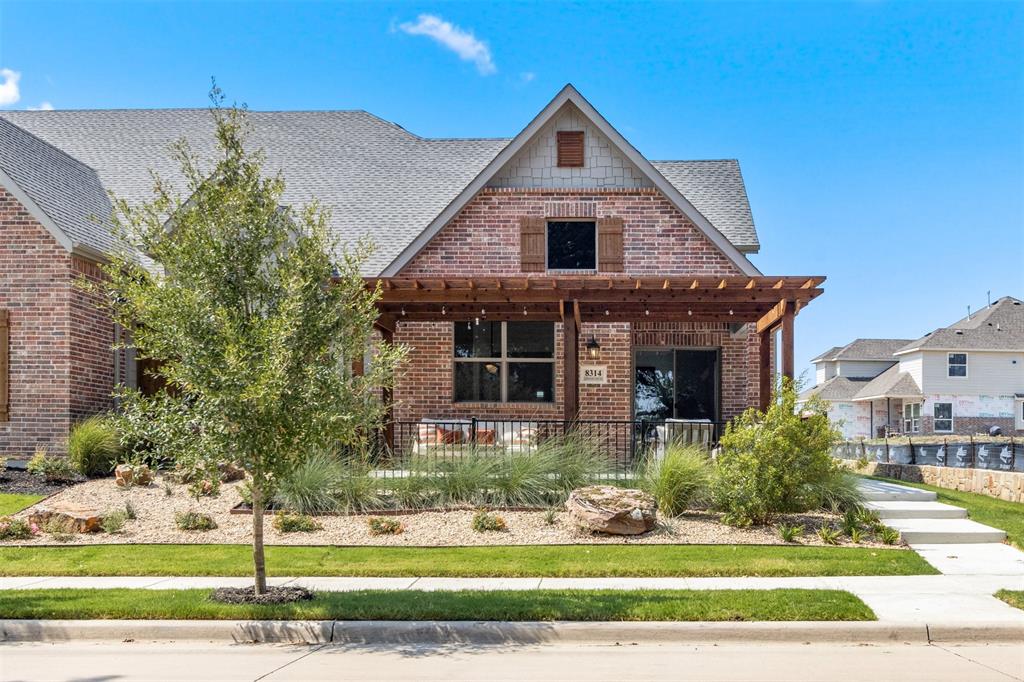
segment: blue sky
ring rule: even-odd
[[[797,317],[797,368],[828,347],[862,336],[916,337],[985,303],[987,293],[1024,297],[1024,3],[611,3],[184,3],[50,3],[37,1],[0,4],[0,70],[0,100],[5,108],[203,107],[211,74],[231,96],[255,109],[365,109],[425,136],[512,136],[567,82],[572,82],[643,153],[653,159],[740,158],[763,248],[752,260],[766,274],[827,274],[826,293]]]

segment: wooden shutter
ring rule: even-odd
[[[521,217],[520,222],[520,244],[521,266],[522,272],[543,272],[545,268],[546,242],[546,223],[544,218],[528,217]]]
[[[557,163],[558,167],[584,167],[584,131],[557,131],[556,137],[557,145]]]
[[[0,310],[0,422],[5,422],[9,420],[9,320],[8,311],[4,310]]]
[[[620,217],[608,217],[597,220],[598,246],[598,271],[603,272],[624,272],[623,221]]]

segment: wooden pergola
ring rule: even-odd
[[[795,315],[822,292],[823,276],[753,277],[741,276],[713,277],[545,276],[520,277],[423,278],[415,277],[367,278],[367,288],[380,288],[378,327],[386,340],[392,340],[397,321],[546,320],[563,322],[563,402],[566,421],[576,419],[579,402],[578,362],[580,325],[584,322],[629,322],[660,321],[739,324],[756,323],[760,351],[759,376],[762,408],[767,404],[771,388],[770,334],[781,327],[782,374],[792,377],[794,373],[793,345]]]

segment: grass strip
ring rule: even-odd
[[[46,497],[46,495],[6,493],[0,493],[0,516],[4,516],[14,514],[38,502]]]
[[[997,592],[995,596],[1012,606],[1019,609],[1024,610],[1024,591],[1003,590]]]
[[[854,595],[844,591],[788,589],[764,590],[565,590],[499,591],[393,591],[319,592],[314,600],[284,605],[257,606],[213,603],[208,590],[80,589],[0,590],[0,617],[21,619],[184,619],[359,620],[590,621],[855,621],[876,620],[873,611]]]
[[[490,577],[682,577],[919,575],[939,573],[916,553],[908,550],[867,548],[734,545],[535,545],[527,546],[419,547],[267,546],[267,569],[275,576]],[[252,570],[251,547],[244,545],[91,545],[59,547],[0,547],[0,576],[249,576]]]
[[[1024,504],[999,499],[981,494],[954,490],[921,483],[917,483],[881,477],[869,477],[873,479],[936,492],[938,502],[962,507],[967,509],[970,519],[1006,531],[1008,542],[1020,549],[1024,549]]]

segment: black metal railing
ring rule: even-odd
[[[724,433],[726,422],[627,420],[579,420],[571,421],[532,419],[469,418],[394,422],[386,431],[379,434],[375,446],[374,468],[380,476],[401,475],[413,466],[434,466],[475,456],[508,457],[545,448],[566,448],[559,452],[582,451],[598,454],[606,459],[610,476],[621,477],[630,475],[637,463],[647,456],[662,453],[668,444],[696,444],[710,450],[716,446]]]
[[[951,436],[938,443],[932,440],[914,442],[913,437],[892,442],[886,439],[881,442],[847,441],[837,446],[834,455],[842,459],[865,459],[869,461],[890,464],[942,466],[960,468],[971,468],[1004,471],[1024,471],[1024,443],[1015,438],[992,440],[981,439],[970,436]]]

